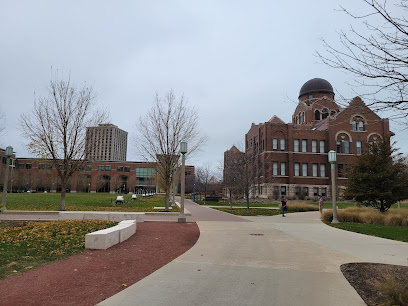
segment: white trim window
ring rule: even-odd
[[[361,155],[362,153],[362,142],[360,141],[356,141],[356,153],[357,155]]]
[[[312,151],[313,153],[317,153],[317,140],[312,140]]]
[[[285,151],[285,139],[281,139],[280,142],[280,149],[281,151]]]
[[[307,140],[306,139],[302,139],[302,152],[307,152]]]
[[[320,140],[320,153],[325,153],[325,140]]]
[[[273,162],[273,175],[278,175],[278,162]]]
[[[286,175],[286,163],[285,162],[281,162],[281,175],[284,176]]]
[[[294,175],[296,176],[300,176],[300,163],[294,163]]]
[[[303,163],[302,166],[302,176],[308,176],[308,165],[307,163]]]
[[[300,150],[300,140],[298,139],[294,139],[294,152],[299,152]]]
[[[322,177],[326,177],[326,164],[320,164],[320,176]]]
[[[278,139],[277,138],[273,138],[273,150],[278,150]]]
[[[317,163],[313,163],[312,166],[312,173],[313,177],[317,177],[318,175],[318,165]]]

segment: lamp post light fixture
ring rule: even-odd
[[[333,215],[332,224],[338,224],[339,222],[337,216],[336,196],[336,186],[335,171],[336,155],[336,151],[332,150],[328,152],[328,158],[329,162],[331,165],[331,171],[332,191],[332,197]]]
[[[186,218],[184,212],[184,207],[185,187],[185,155],[187,152],[187,142],[185,141],[181,141],[180,144],[180,152],[182,155],[181,177],[181,191],[180,210],[180,214],[178,220],[179,223],[184,223],[186,222]]]
[[[1,208],[3,211],[6,210],[6,205],[7,189],[8,177],[9,169],[9,165],[10,157],[12,156],[13,152],[13,148],[10,146],[9,145],[6,149],[5,153],[6,159],[6,165],[4,181],[3,187],[2,202],[2,206]]]

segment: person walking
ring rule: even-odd
[[[282,204],[282,217],[286,217],[285,216],[284,212],[285,213],[287,201],[285,197],[282,197],[281,206]]]
[[[323,199],[321,195],[320,194],[318,199],[319,207],[320,214],[322,217],[323,209]]]

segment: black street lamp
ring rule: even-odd
[[[13,148],[10,146],[9,145],[6,149],[5,155],[6,157],[6,165],[4,181],[3,187],[2,202],[2,206],[1,208],[3,211],[6,210],[6,205],[7,189],[8,179],[9,167],[10,157],[12,156],[13,152]]]

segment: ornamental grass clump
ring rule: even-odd
[[[338,220],[341,222],[346,222],[361,223],[381,225],[408,226],[408,210],[403,210],[391,209],[383,214],[377,210],[369,208],[361,207],[351,207],[343,210],[337,210]],[[325,210],[322,216],[322,220],[326,222],[332,222],[333,214],[332,210]]]
[[[301,203],[297,202],[288,202],[286,207],[286,211],[289,212],[302,212],[313,211],[317,211],[319,210],[318,206],[310,204]],[[281,203],[279,206],[280,211],[282,208]]]
[[[385,297],[388,301],[383,305],[408,305],[408,285],[406,282],[407,280],[398,281],[394,276],[389,273],[382,277],[382,281],[376,281],[374,284],[376,288],[378,288],[380,294]]]

